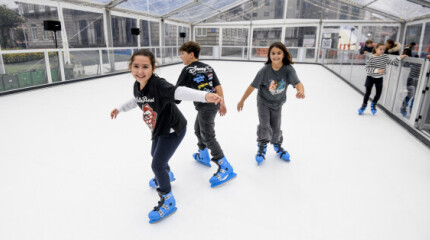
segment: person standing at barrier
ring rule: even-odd
[[[384,53],[387,54],[396,55],[400,55],[400,53],[402,46],[399,42],[395,42],[391,39],[388,39],[385,44],[386,49],[385,49]]]
[[[372,53],[374,47],[373,46],[373,41],[371,40],[366,40],[365,44],[361,50],[360,49],[360,53],[361,55],[365,54]]]
[[[223,102],[223,98],[216,94],[199,91],[184,87],[179,87],[175,86],[154,74],[155,67],[155,58],[151,51],[144,49],[136,51],[131,57],[129,65],[132,75],[136,80],[133,87],[134,97],[111,112],[111,118],[115,119],[120,112],[128,111],[134,108],[139,107],[143,112],[143,119],[150,129],[152,133],[152,146],[151,150],[152,160],[152,169],[156,178],[151,179],[149,185],[157,190],[160,197],[159,205],[149,212],[148,216],[151,224],[163,219],[176,211],[176,202],[171,190],[170,182],[174,180],[174,176],[170,169],[168,162],[185,136],[187,121],[176,105],[175,100],[186,100],[200,102],[209,102],[217,104]]]
[[[384,53],[386,50],[386,46],[382,43],[378,43],[374,49],[372,54],[367,61],[365,67],[367,74],[366,83],[365,81],[366,92],[365,92],[362,106],[358,110],[358,114],[362,115],[367,107],[367,103],[373,87],[375,84],[376,92],[371,105],[371,111],[373,115],[377,113],[376,106],[378,101],[381,95],[383,86],[383,75],[384,77],[386,67],[388,64],[393,65],[398,64],[400,60],[408,56],[402,55],[392,60]]]
[[[410,112],[411,112],[413,106],[415,93],[418,83],[419,77],[421,70],[421,64],[417,63],[410,62],[406,62],[404,65],[405,67],[409,67],[410,69],[406,85],[407,91],[407,95],[404,99],[402,103],[402,105],[400,109],[401,114],[405,117],[407,116],[407,109],[410,102],[409,111]],[[417,55],[413,56],[412,53],[412,48],[415,45],[408,45],[412,47],[404,48],[403,54],[407,55],[409,57],[418,57]]]
[[[259,122],[257,129],[257,135],[258,149],[256,159],[258,165],[262,163],[265,158],[267,144],[271,142],[278,156],[285,161],[290,161],[290,155],[282,146],[283,138],[281,128],[281,119],[282,107],[286,100],[286,93],[288,85],[292,85],[297,89],[296,97],[300,99],[305,98],[304,87],[298,78],[296,73],[292,65],[293,63],[291,55],[283,43],[277,42],[270,45],[268,57],[264,67],[259,71],[251,84],[246,90],[241,100],[237,105],[237,110],[242,111],[244,106],[244,102],[255,89],[258,89],[257,103]]]

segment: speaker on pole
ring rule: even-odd
[[[61,31],[61,22],[59,21],[45,20],[44,22],[43,20],[44,26],[44,30],[47,31]]]
[[[131,28],[131,34],[135,35],[139,35],[140,33],[140,29],[138,28]]]

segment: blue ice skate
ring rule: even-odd
[[[149,186],[152,188],[157,188],[158,186],[158,181],[154,178],[152,178],[149,182]],[[176,180],[174,176],[173,172],[169,171],[170,182],[172,182]]]
[[[233,172],[233,168],[229,163],[225,157],[223,157],[223,158],[216,161],[216,163],[218,166],[218,170],[210,179],[211,187],[215,187],[220,185],[228,181],[237,176],[237,174]]]
[[[286,161],[290,161],[290,154],[285,150],[284,150],[280,144],[273,144],[274,148],[274,149],[276,152],[279,158],[280,157],[282,159]]]
[[[262,163],[264,159],[265,161],[265,156],[267,149],[267,144],[265,143],[258,143],[258,151],[256,157],[257,164],[260,165],[261,161]]]
[[[365,105],[363,104],[358,110],[358,114],[361,115],[363,114],[366,109],[367,105]]]
[[[376,106],[377,105],[373,102],[372,101],[371,107],[371,111],[373,115],[375,115],[377,111]]]
[[[210,160],[211,162],[210,158],[209,153],[207,148],[203,149],[205,150],[197,150],[200,152],[193,154],[193,158],[197,161],[207,166],[211,167]]]
[[[160,197],[160,201],[158,202],[158,206],[154,207],[154,209],[150,212],[149,212],[148,216],[150,220],[149,223],[154,223],[159,221],[165,218],[173,213],[177,210],[176,203],[176,202],[173,195],[172,196],[172,192],[168,193],[164,193],[157,189],[157,191]]]

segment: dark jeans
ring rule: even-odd
[[[363,101],[363,105],[367,105],[372,89],[373,85],[375,85],[376,89],[376,93],[373,99],[373,101],[376,105],[380,97],[382,92],[383,84],[383,78],[375,78],[368,76],[367,76],[365,85],[366,89],[366,93],[365,93]]]
[[[281,128],[281,117],[282,107],[276,110],[268,107],[263,104],[258,102],[257,105],[258,110],[259,124],[257,128],[257,141],[261,143],[268,143],[269,141],[273,144],[282,144],[283,138]]]
[[[174,132],[167,137],[160,136],[153,139],[152,142],[151,154],[153,158],[151,166],[157,180],[159,187],[162,192],[168,193],[171,191],[170,178],[168,173],[170,169],[168,162],[180,144],[184,137],[186,132],[185,128],[182,133],[178,135]]]
[[[224,157],[223,152],[217,140],[216,141],[215,131],[214,126],[215,128],[215,117],[218,112],[218,108],[211,108],[207,109],[203,108],[199,108],[194,127],[195,133],[198,139],[198,143],[197,144],[200,150],[204,150],[207,147],[211,152],[213,160],[218,160]]]

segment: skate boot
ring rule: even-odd
[[[152,188],[156,188],[160,185],[158,185],[158,181],[154,178],[152,178],[149,182],[149,186]],[[173,173],[170,170],[169,172],[170,182],[172,182],[176,180]]]
[[[368,105],[363,104],[358,110],[358,114],[361,115],[363,114],[367,106]]]
[[[284,160],[286,161],[290,161],[290,154],[286,151],[284,150],[280,144],[273,144],[274,148],[274,149],[276,152],[278,156],[279,157]]]
[[[207,166],[211,167],[210,160],[211,162],[210,158],[209,153],[207,148],[203,149],[205,150],[198,150],[198,153],[194,153],[193,156],[194,159],[199,162]]]
[[[176,206],[176,202],[173,195],[172,196],[172,192],[168,193],[161,192],[158,188],[157,191],[160,197],[160,201],[158,202],[158,206],[154,207],[154,209],[150,212],[149,212],[148,216],[150,220],[149,223],[154,223],[159,221],[165,218],[176,211],[177,210]]]
[[[371,111],[373,115],[375,115],[377,111],[376,106],[377,105],[373,102],[372,101],[371,107]]]
[[[265,156],[267,149],[267,144],[265,143],[258,143],[258,151],[256,157],[257,164],[260,165],[261,161],[262,163],[264,159],[265,161]]]
[[[229,163],[225,157],[223,157],[223,158],[216,161],[215,161],[218,166],[218,170],[210,179],[211,187],[215,187],[220,185],[228,181],[237,176],[237,174],[233,172],[233,168]]]

